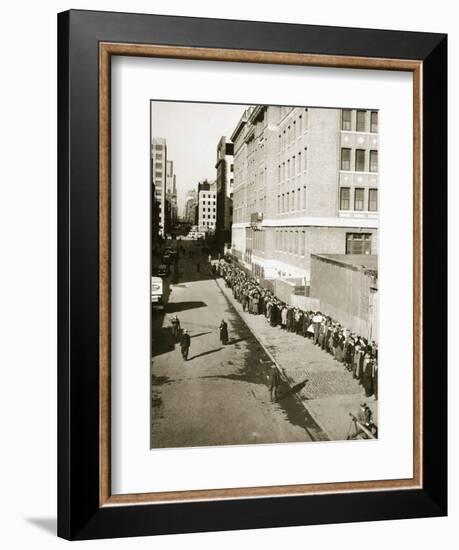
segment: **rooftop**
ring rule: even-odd
[[[312,256],[324,261],[356,270],[360,270],[369,271],[377,273],[378,271],[378,255],[367,255],[363,254],[359,255],[353,254],[312,254]]]

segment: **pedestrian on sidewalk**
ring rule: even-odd
[[[281,381],[280,374],[278,368],[274,366],[271,371],[270,384],[270,393],[271,401],[273,402],[277,402],[279,397],[279,390]]]
[[[219,327],[220,337],[221,342],[223,345],[227,345],[228,341],[228,330],[227,323],[222,319],[221,323]]]
[[[190,349],[191,340],[190,335],[189,335],[187,330],[184,330],[183,333],[180,344],[181,348],[181,352],[182,356],[185,361],[188,361],[189,347]]]

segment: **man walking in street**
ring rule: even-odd
[[[172,329],[172,333],[174,341],[174,343],[178,341],[180,334],[180,322],[176,314],[175,317],[173,317],[171,321]]]
[[[270,393],[271,401],[273,402],[277,402],[279,397],[279,391],[281,380],[279,370],[274,365],[271,371],[270,388]]]
[[[181,348],[181,352],[182,356],[185,361],[188,361],[188,355],[191,342],[191,340],[190,335],[189,335],[187,330],[184,330],[183,333],[180,344]]]
[[[228,330],[227,323],[222,319],[221,323],[219,327],[220,337],[221,342],[223,345],[227,345],[228,341]]]

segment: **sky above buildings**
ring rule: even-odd
[[[216,178],[216,158],[217,144],[222,136],[230,137],[247,106],[241,105],[179,102],[156,101],[151,101],[151,127],[152,137],[161,137],[167,140],[167,159],[174,161],[174,169],[176,176],[179,215],[183,215],[186,193],[192,189],[197,189],[198,182],[208,179],[213,182]]]

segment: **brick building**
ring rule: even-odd
[[[297,280],[308,289],[311,275],[311,254],[377,254],[378,200],[378,112],[349,109],[300,108],[273,106],[252,106],[245,111],[231,137],[234,144],[234,169],[232,254],[256,276],[265,279],[283,278]]]

